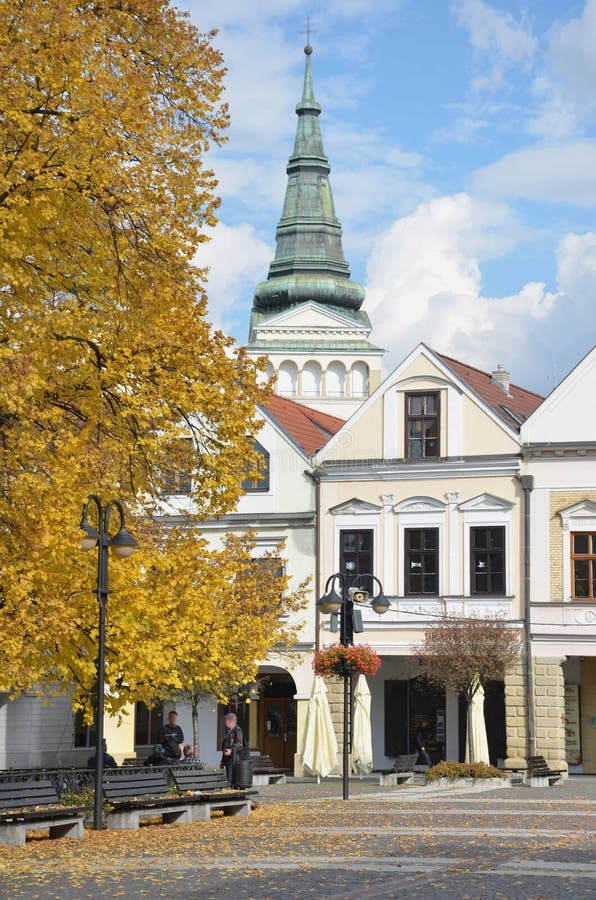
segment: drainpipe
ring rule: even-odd
[[[315,651],[320,650],[320,611],[316,602],[320,596],[320,570],[321,548],[320,508],[320,476],[305,469],[304,474],[313,481],[315,488],[315,514],[314,535],[315,557],[315,582],[314,586],[315,600]]]
[[[524,621],[526,676],[527,700],[527,734],[528,756],[536,756],[535,725],[533,665],[531,641],[531,501],[531,494],[534,488],[534,476],[524,474],[521,478],[521,484],[524,495],[524,588],[525,610]]]

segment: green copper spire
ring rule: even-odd
[[[365,297],[362,286],[350,280],[350,271],[344,256],[341,241],[342,229],[335,212],[329,179],[330,166],[324,151],[318,118],[322,109],[314,97],[311,64],[312,49],[308,43],[304,50],[306,56],[303,95],[296,107],[298,122],[294,148],[287,167],[288,181],[283,211],[276,233],[277,244],[275,257],[269,269],[268,280],[257,285],[253,305],[255,310],[278,310],[311,301],[345,310],[359,310]]]

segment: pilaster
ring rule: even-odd
[[[535,657],[534,662],[534,681],[536,732],[536,753],[545,757],[551,769],[567,769],[565,749],[565,716],[564,675],[562,667],[565,657]]]

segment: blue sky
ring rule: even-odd
[[[255,283],[266,277],[285,189],[285,166],[292,147],[303,72],[306,16],[311,16],[315,93],[323,108],[321,123],[336,207],[344,229],[344,247],[354,277],[368,288],[365,306],[373,324],[372,340],[387,348],[386,368],[392,368],[419,340],[490,371],[499,362],[509,369],[513,381],[545,394],[595,343],[596,299],[596,0],[332,0],[231,0],[222,4],[185,0],[179,3],[202,31],[219,28],[215,43],[223,52],[228,70],[227,95],[232,121],[226,146],[211,153],[210,161],[220,181],[220,222],[197,259],[208,267],[211,319],[244,343]]]

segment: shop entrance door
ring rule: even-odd
[[[297,743],[296,739],[297,729],[296,701],[292,699],[280,698],[265,698],[263,702],[264,708],[262,724],[262,740],[261,744],[264,754],[269,755],[275,767],[293,770]]]

